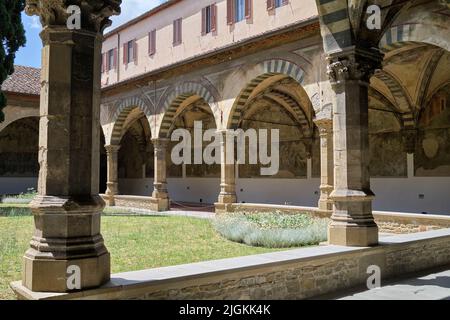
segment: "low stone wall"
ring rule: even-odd
[[[333,246],[323,246],[285,251],[258,255],[140,271],[113,275],[110,283],[101,288],[68,294],[34,293],[21,286],[21,282],[13,283],[12,287],[21,299],[27,299],[304,299],[330,293],[366,283],[368,276],[368,267],[375,265],[380,268],[382,281],[389,278],[440,266],[450,265],[450,228],[426,232],[392,236],[383,238],[379,246],[371,248],[356,248]]]
[[[379,232],[400,234],[421,232],[446,228],[450,228],[450,216],[430,215],[408,213],[384,212],[374,211],[373,214],[376,222],[379,228]],[[247,212],[270,212],[279,211],[287,214],[300,213],[306,213],[315,217],[326,218],[330,218],[332,214],[332,211],[327,211],[312,207],[287,206],[258,204],[232,204],[230,208],[232,212],[244,211]]]
[[[153,211],[158,211],[156,210],[155,209],[155,204],[152,197],[137,196],[121,195],[117,195],[113,198],[115,198],[115,205],[119,207],[134,208],[143,209]],[[101,195],[104,200],[106,201],[107,199],[105,195]]]

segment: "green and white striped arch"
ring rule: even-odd
[[[123,127],[131,111],[137,108],[139,109],[147,116],[151,115],[151,111],[149,106],[141,98],[137,96],[133,96],[124,99],[119,102],[116,108],[116,112],[114,113],[113,118],[114,126],[111,135],[111,145],[119,145],[122,138],[123,131]]]
[[[169,92],[167,97],[165,98],[164,107],[165,112],[163,117],[158,136],[161,138],[167,138],[173,123],[174,119],[177,113],[178,109],[183,102],[190,97],[194,96],[198,96],[204,100],[208,104],[214,114],[215,106],[217,103],[217,98],[211,90],[201,83],[197,82],[186,82],[176,86]]]
[[[304,82],[305,72],[300,66],[289,61],[280,59],[271,59],[262,63],[264,73],[249,82],[237,98],[233,106],[227,128],[237,129],[238,127],[247,103],[252,93],[259,84],[271,77],[282,74],[286,75],[297,81],[302,86]]]
[[[321,31],[324,43],[325,52],[330,52],[339,50],[339,49],[348,47],[352,45],[352,34],[350,20],[349,21],[348,5],[347,0],[316,0],[321,24]]]

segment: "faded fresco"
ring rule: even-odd
[[[202,121],[203,131],[210,129],[215,129],[216,127],[215,121],[208,105],[201,99],[181,111],[174,121],[173,127],[171,131],[181,128],[189,130],[193,140],[194,134],[194,121]],[[205,164],[197,165],[191,164],[193,165],[186,165],[186,177],[203,177],[220,178],[220,165],[209,165]],[[170,158],[172,148],[180,142],[171,142],[168,149],[167,170],[168,177],[182,177],[182,165],[177,165],[173,164]],[[194,163],[194,150],[192,147],[191,152],[192,157],[191,162]],[[202,152],[209,143],[210,142],[203,142],[203,148]]]
[[[37,177],[39,172],[38,155],[39,121],[37,117],[31,117],[29,118],[24,118],[14,122],[0,132],[0,176],[5,177]]]
[[[128,129],[124,135],[121,142],[121,147],[118,154],[118,174],[119,178],[133,179],[148,178],[153,178],[154,172],[154,149],[150,140],[146,135],[143,126],[146,121],[145,117],[134,122]]]
[[[418,135],[415,158],[415,172],[416,176],[431,177],[450,176],[450,89],[450,85],[448,85],[440,90],[434,95],[426,109],[422,113],[420,118]]]
[[[404,147],[400,124],[398,120],[392,112],[377,108],[369,110],[369,133],[370,155],[370,175],[373,177],[407,177],[407,155]]]
[[[315,175],[320,175],[320,171],[319,142],[313,143],[314,139],[304,137],[302,130],[299,124],[285,108],[273,102],[269,102],[262,99],[253,103],[244,115],[241,125],[242,129],[246,130],[251,128],[256,129],[280,129],[280,168],[278,174],[270,177],[264,176],[264,178],[307,178],[307,157],[312,153],[316,169]],[[243,164],[239,165],[239,178],[256,178],[261,177],[259,164],[253,165],[248,163],[248,144],[247,147],[247,164]],[[316,149],[312,152],[312,147]]]

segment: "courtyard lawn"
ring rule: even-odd
[[[150,216],[103,216],[102,221],[102,233],[105,239],[105,243],[111,254],[112,273],[114,273],[189,263],[224,258],[255,254],[276,251],[272,249],[252,247],[232,242],[221,237],[216,233],[209,220],[184,217]],[[29,215],[23,215],[23,210],[18,211],[18,215],[11,214],[11,210],[6,217],[5,206],[0,206],[0,299],[14,299],[15,297],[9,287],[9,282],[21,279],[22,256],[28,247],[33,230],[33,218]]]

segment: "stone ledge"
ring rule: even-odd
[[[382,268],[383,278],[388,278],[404,272],[414,272],[450,263],[450,228],[421,233],[392,236],[384,239],[380,246],[369,248],[357,248],[333,246],[322,246],[204,262],[123,273],[113,275],[110,282],[101,288],[66,294],[38,293],[31,292],[22,286],[20,282],[11,283],[11,287],[21,299],[43,300],[54,299],[233,299],[299,299],[311,297],[364,283],[367,277],[367,266],[375,264]]]

